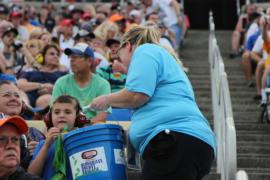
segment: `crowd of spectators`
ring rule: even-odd
[[[237,56],[241,56],[242,67],[248,87],[256,87],[256,94],[253,98],[260,101],[260,106],[264,107],[267,103],[267,94],[265,90],[270,84],[269,77],[270,73],[269,68],[269,43],[270,13],[270,8],[265,9],[258,7],[254,4],[250,4],[245,7],[245,10],[243,14],[239,16],[239,18],[235,30],[232,35],[232,52],[230,55],[231,58],[235,58]]]
[[[98,96],[121,90],[125,85],[128,69],[118,55],[118,48],[123,34],[133,27],[139,25],[152,26],[160,30],[160,44],[166,48],[175,57],[179,56],[189,25],[188,18],[184,15],[181,5],[175,0],[143,0],[139,1],[126,1],[121,5],[114,1],[110,4],[94,4],[86,3],[82,5],[68,4],[57,9],[53,3],[47,3],[38,8],[26,3],[10,4],[0,3],[0,112],[10,117],[20,116],[28,120],[34,119],[45,120],[48,132],[41,132],[35,128],[26,128],[22,118],[17,121],[24,126],[19,127],[12,121],[4,117],[0,118],[0,151],[5,153],[2,149],[14,149],[16,158],[13,164],[5,164],[8,160],[2,158],[0,168],[5,167],[5,169],[0,169],[0,178],[15,177],[21,176],[30,179],[39,179],[28,174],[22,169],[27,170],[33,174],[49,180],[53,175],[53,171],[46,165],[50,162],[55,147],[50,144],[63,129],[63,124],[69,124],[68,131],[80,126],[76,122],[79,113],[85,113],[85,119],[92,120],[84,122],[84,124],[94,124],[106,122],[107,115],[111,112],[110,108],[104,111],[97,111],[90,108],[91,101]],[[64,122],[58,117],[70,117],[70,122]],[[48,126],[46,119],[50,112],[51,126]],[[12,137],[5,133],[9,130]]]
[[[150,24],[156,26],[162,33],[160,43],[174,51],[179,52],[179,47],[183,45],[185,35],[189,24],[183,12],[180,4],[175,0],[167,1],[143,0],[138,2],[128,1],[121,5],[115,1],[110,4],[84,4],[83,6],[72,4],[68,4],[57,9],[53,3],[44,4],[40,7],[34,7],[29,4],[0,4],[0,34],[1,38],[0,43],[0,61],[1,79],[10,80],[17,84],[20,90],[26,94],[28,105],[34,108],[43,109],[50,104],[54,83],[61,77],[72,72],[70,57],[63,52],[67,48],[71,48],[76,44],[81,42],[87,44],[94,52],[94,63],[91,68],[91,72],[100,75],[111,83],[112,92],[124,86],[127,70],[122,64],[117,54],[117,48],[119,47],[120,39],[124,32],[136,25],[145,25]]]

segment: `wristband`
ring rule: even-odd
[[[43,87],[43,85],[39,83],[38,86],[38,90],[41,90]]]

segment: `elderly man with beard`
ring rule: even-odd
[[[21,117],[17,116],[13,116],[7,117],[2,113],[0,115],[0,180],[4,179],[7,180],[37,180],[41,179],[41,178],[31,175],[25,172],[23,168],[20,167],[20,155],[21,151],[20,146],[20,135],[27,133],[28,129],[28,127],[25,121]]]
[[[1,82],[0,83],[0,112],[10,116],[12,116],[16,115],[21,116],[25,108],[23,102],[21,93],[17,86],[11,82],[7,81],[3,81]],[[44,136],[40,131],[35,128],[29,128],[29,130],[26,135],[28,143],[27,148],[26,150],[25,145],[25,141],[22,141],[21,148],[22,154],[21,158],[22,158],[21,164],[25,169],[27,168],[30,161],[35,148],[38,143],[38,141],[44,138]]]

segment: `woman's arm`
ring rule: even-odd
[[[18,85],[19,89],[24,90],[22,91],[26,92],[34,90],[39,90],[43,88],[43,84],[34,82],[30,82],[25,79],[19,79],[17,83],[18,83]]]
[[[32,67],[35,62],[35,59],[29,51],[24,45],[20,50],[20,52],[24,55],[26,60],[26,64],[31,67]]]
[[[129,108],[137,108],[141,106],[146,103],[149,99],[149,96],[145,95],[147,94],[136,92],[131,92],[126,89],[122,89],[121,91],[107,95],[100,96],[94,99],[91,104],[91,108],[98,110],[104,110],[108,108],[110,106],[114,107]]]
[[[7,66],[5,58],[2,51],[1,53],[0,51],[0,69],[2,73],[5,73],[6,72],[6,68]]]

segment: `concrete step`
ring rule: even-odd
[[[262,108],[258,107],[259,103],[259,101],[252,100],[254,99],[252,98],[243,99],[239,98],[237,99],[235,98],[231,100],[234,108],[234,106],[240,106],[244,105],[249,106],[254,106],[254,108],[255,108],[259,111],[261,111],[261,109]],[[196,96],[196,101],[200,104],[212,104],[212,100],[211,97],[203,96]],[[195,91],[197,90],[196,88]]]
[[[269,180],[270,178],[270,174],[260,173],[251,173],[253,174],[248,174],[248,176],[249,180]]]
[[[255,157],[243,156],[244,157],[240,156],[240,158],[238,155],[237,159],[237,163],[238,167],[240,167],[244,169],[247,168],[266,168],[270,167],[270,157],[259,156]]]
[[[265,124],[253,123],[242,123],[236,122],[235,125],[237,130],[263,130],[265,132],[270,132],[270,126],[269,124]],[[265,136],[269,136],[268,135],[270,136],[270,133],[269,134],[265,134]],[[248,133],[247,135],[249,135]]]
[[[202,179],[205,180],[220,180],[221,178],[219,174],[215,173],[211,173],[207,175]]]
[[[261,146],[255,147],[254,145],[256,144],[254,144],[250,146],[238,146],[237,149],[237,154],[239,155],[243,154],[241,155],[245,154],[251,156],[258,155],[267,155],[270,153],[270,148],[265,146]],[[257,157],[257,158],[261,158],[261,156],[258,157],[258,156]]]
[[[259,124],[258,122],[260,115],[262,109],[258,106],[259,102],[252,99],[256,94],[255,86],[251,88],[247,87],[247,82],[244,77],[241,65],[241,58],[231,59],[227,58],[230,52],[230,46],[231,31],[217,31],[216,34],[217,39],[225,65],[225,70],[227,73],[233,109],[233,117],[235,121],[236,131],[237,135],[238,169],[243,169],[247,171],[249,175],[249,180],[270,180],[270,124]],[[183,60],[184,65],[189,68],[188,76],[192,84],[194,90],[197,103],[205,117],[209,120],[213,128],[213,117],[211,95],[210,72],[208,57],[208,50],[206,44],[208,44],[208,31],[192,31],[189,35],[190,39],[185,42],[185,47],[183,52],[181,52],[180,56]],[[211,173],[204,179],[220,179],[220,176],[216,173],[214,164]],[[200,41],[195,40],[200,38]]]

